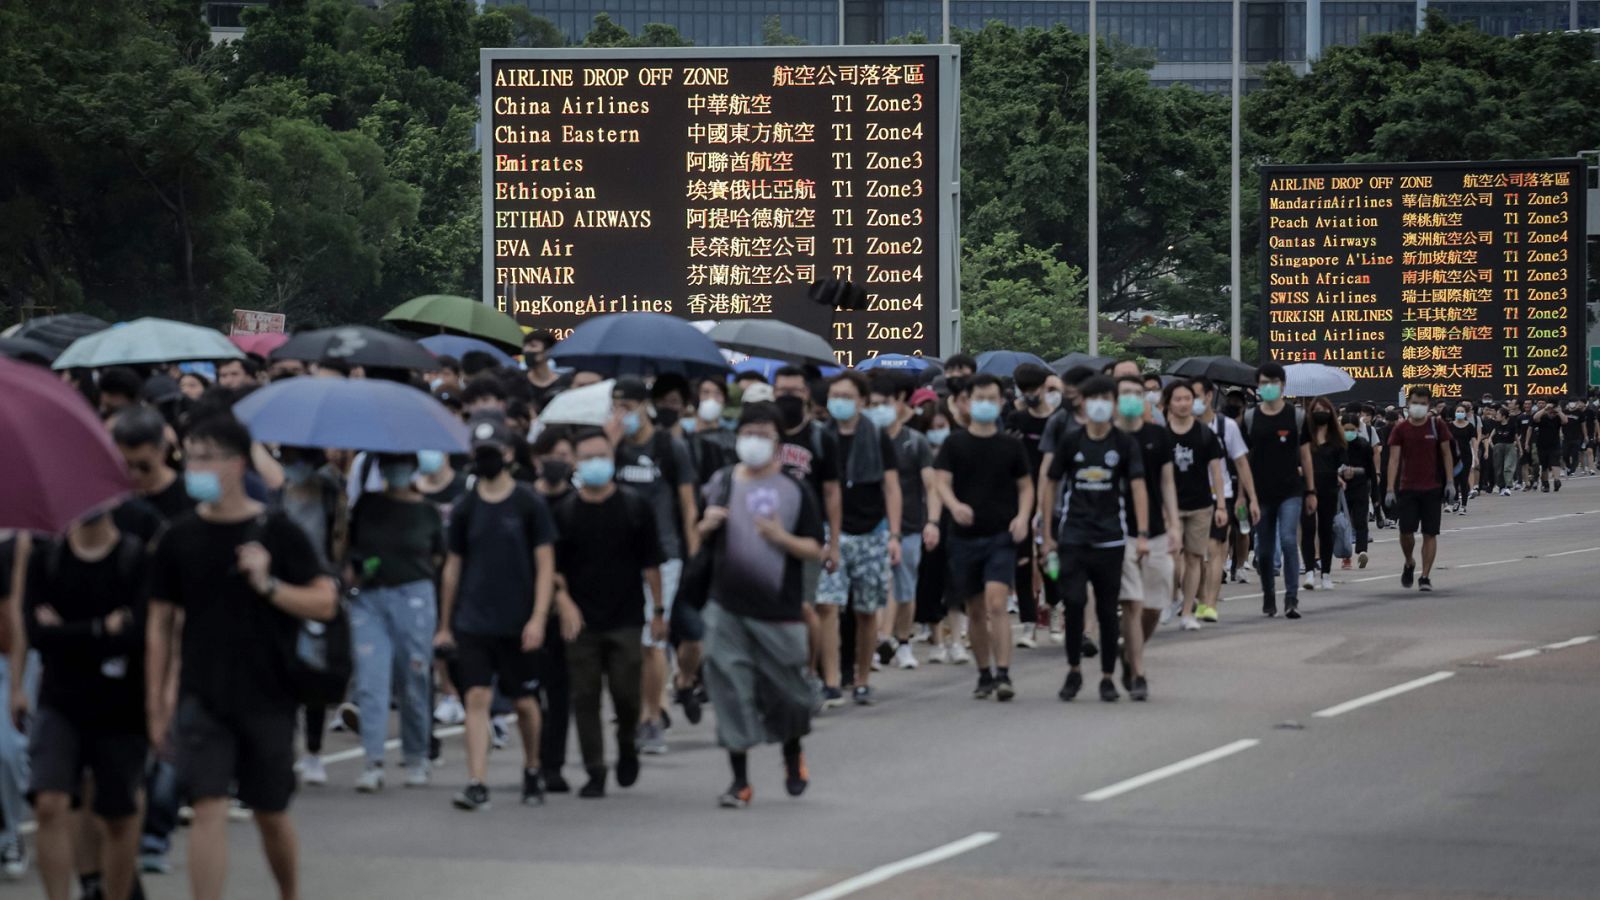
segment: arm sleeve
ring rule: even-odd
[[[1008,473],[1013,480],[1030,476],[1026,449],[1019,438],[1007,438],[1011,449],[1008,465]]]
[[[308,584],[319,575],[328,574],[323,572],[315,549],[302,529],[286,518],[274,517],[269,523],[271,566],[272,573],[288,584],[302,586]]]
[[[559,537],[548,505],[544,499],[528,489],[524,495],[531,501],[527,508],[527,527],[530,549],[553,544]]]
[[[898,467],[898,455],[892,441],[885,432],[880,431],[879,435],[881,456],[883,461],[883,468],[886,476],[895,472]]]
[[[1249,449],[1243,437],[1239,425],[1231,419],[1224,418],[1223,434],[1226,453],[1228,459],[1235,461],[1247,455]]]
[[[636,545],[637,557],[647,567],[660,566],[665,560],[660,541],[655,515],[647,502],[637,495],[629,494],[626,505],[630,519],[635,523],[633,539],[641,543]]]
[[[1131,479],[1146,477],[1142,449],[1139,445],[1137,440],[1123,432],[1117,431],[1119,437],[1117,441],[1126,470],[1127,476]],[[1155,473],[1154,477],[1159,477],[1159,473]],[[1160,490],[1159,483],[1155,489]]]
[[[176,575],[177,570],[173,557],[175,552],[170,530],[158,539],[150,559],[149,571],[147,576],[148,598],[162,600],[182,609],[184,600],[178,579]]]
[[[471,507],[475,505],[469,498],[464,496],[453,507],[447,529],[447,548],[449,552],[462,556],[467,554],[468,518]]]
[[[953,471],[953,465],[950,458],[951,450],[951,442],[947,439],[945,443],[940,447],[934,460],[933,465],[937,469],[945,471]]]
[[[813,492],[804,485],[796,483],[800,499],[797,519],[793,533],[798,537],[823,541],[823,526],[817,499],[813,496]]]
[[[696,485],[697,469],[686,444],[683,440],[674,437],[671,441],[671,450],[673,454],[675,465],[676,485]]]

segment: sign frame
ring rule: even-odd
[[[805,60],[847,57],[872,58],[931,57],[938,66],[939,90],[937,113],[939,126],[938,217],[940,280],[937,312],[931,324],[938,330],[937,346],[941,359],[960,350],[960,139],[960,45],[931,43],[898,45],[824,45],[789,47],[579,48],[480,48],[479,120],[476,127],[481,169],[482,222],[481,227],[482,301],[494,306],[493,204],[494,176],[490,134],[493,118],[493,72],[495,63],[503,61],[548,61],[552,62],[625,61],[642,64],[656,59],[674,64],[696,60]],[[831,335],[821,335],[832,344]]]

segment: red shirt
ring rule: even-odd
[[[1400,467],[1398,477],[1398,491],[1416,491],[1442,489],[1445,483],[1441,450],[1441,439],[1449,440],[1444,435],[1445,429],[1436,417],[1431,416],[1420,426],[1407,419],[1401,421],[1391,430],[1388,446],[1400,448]]]

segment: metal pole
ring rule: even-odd
[[[946,45],[950,44],[950,32],[951,28],[950,21],[950,0],[941,0],[942,30],[942,43]]]
[[[845,30],[846,17],[845,8],[845,0],[839,0],[838,5],[838,44],[842,46],[846,43]]]
[[[1231,326],[1230,345],[1232,358],[1241,361],[1241,240],[1240,203],[1241,75],[1241,0],[1233,0],[1232,6],[1231,113],[1230,192],[1230,284]]]
[[[1098,105],[1097,46],[1098,40],[1096,0],[1088,0],[1089,55],[1088,60],[1088,259],[1087,301],[1088,321],[1088,354],[1098,355],[1099,324],[1098,221]]]

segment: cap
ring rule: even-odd
[[[748,404],[762,402],[769,402],[775,400],[775,394],[771,385],[763,382],[749,384],[744,390],[741,397],[741,403]]]
[[[496,446],[503,447],[510,446],[512,442],[511,433],[502,416],[497,414],[479,414],[474,416],[467,422],[473,449],[485,446]]]
[[[613,389],[613,399],[642,402],[648,399],[649,393],[643,381],[634,377],[619,377],[615,382]]]
[[[913,392],[909,401],[909,405],[915,407],[919,406],[925,403],[938,401],[938,396],[936,392],[930,388],[926,387],[922,387]]]

